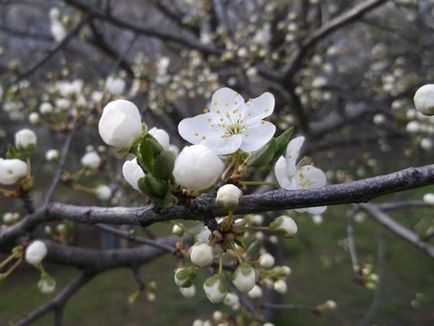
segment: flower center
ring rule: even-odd
[[[243,123],[237,122],[227,127],[224,137],[230,137],[230,136],[242,133],[246,129]]]

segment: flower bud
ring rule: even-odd
[[[212,151],[203,145],[191,145],[193,146],[188,146],[183,149],[176,159],[174,167],[173,174],[176,182],[182,186],[194,190],[204,190],[211,187],[217,180],[223,171],[224,165],[220,158]]]
[[[414,97],[414,103],[417,110],[421,113],[427,116],[429,116],[434,115],[434,84],[426,84],[418,89],[415,94]]]
[[[170,139],[168,134],[165,130],[154,127],[148,131],[148,135],[149,134],[154,137],[157,141],[163,148],[164,149],[170,149]]]
[[[279,293],[286,293],[287,289],[287,285],[285,281],[283,280],[277,280],[273,285],[274,290]]]
[[[182,237],[184,233],[184,231],[178,224],[174,224],[176,225],[173,225],[172,229],[172,233],[180,237]]]
[[[39,112],[44,115],[47,114],[52,113],[54,109],[53,108],[52,104],[48,102],[43,102],[39,107]]]
[[[240,199],[242,196],[242,192],[239,188],[232,184],[226,184],[218,189],[216,199],[216,203],[221,206],[227,208],[225,209],[231,210],[235,208],[239,203]]]
[[[34,241],[26,248],[25,257],[26,260],[29,264],[36,265],[40,264],[45,257],[47,253],[47,249],[45,244],[41,241],[39,240],[35,240],[37,241]]]
[[[259,258],[259,262],[260,266],[266,268],[270,268],[274,265],[275,261],[274,257],[270,254],[268,253],[264,253],[266,254],[262,254]]]
[[[42,293],[47,294],[51,293],[55,290],[56,286],[56,282],[55,279],[50,276],[46,275],[42,275],[44,276],[39,280],[37,287],[38,285],[38,288]]]
[[[112,193],[112,192],[111,188],[105,185],[102,185],[97,188],[96,189],[96,196],[101,200],[107,200],[111,197]]]
[[[256,285],[247,293],[250,298],[254,299],[258,299],[262,297],[262,290],[260,286]]]
[[[85,167],[91,169],[98,169],[101,163],[101,159],[99,155],[94,151],[93,151],[86,153],[81,159],[81,164]]]
[[[19,149],[27,150],[31,150],[35,148],[37,143],[37,139],[36,135],[32,130],[28,129],[22,129],[15,134],[15,146]]]
[[[194,285],[189,286],[191,287],[181,287],[179,288],[180,292],[184,297],[189,298],[193,297],[195,295],[196,291],[196,289]]]
[[[28,117],[29,122],[34,125],[39,123],[40,121],[40,117],[38,113],[36,112],[31,112]]]
[[[7,185],[11,185],[16,183],[19,179],[24,178],[27,174],[27,170],[28,168],[25,162],[18,159],[4,159],[0,158],[0,184]]]
[[[175,270],[175,272],[174,279],[177,286],[182,287],[190,287],[192,284],[193,279],[196,277],[197,273],[197,268],[193,267],[185,267],[187,268],[182,267]]]
[[[434,205],[434,193],[428,193],[423,196],[423,201],[429,205]]]
[[[247,292],[251,290],[254,286],[256,282],[256,276],[255,269],[251,266],[247,264],[240,264],[234,273],[233,283],[238,290],[242,292]]]
[[[288,216],[282,215],[274,220],[269,226],[271,230],[277,231],[284,234],[285,237],[292,237],[296,234],[298,229],[297,226],[295,222],[292,218]]]
[[[54,162],[58,160],[59,158],[59,154],[58,150],[54,149],[50,149],[45,153],[45,157],[48,162]]]
[[[206,295],[212,304],[213,303],[217,303],[222,302],[226,295],[226,291],[223,278],[220,275],[216,274],[207,279],[204,284],[203,287],[204,290]]]
[[[337,306],[336,302],[332,300],[327,300],[327,301],[317,306],[316,308],[318,312],[323,313],[336,310]]]
[[[207,243],[202,242],[198,242],[193,245],[190,250],[190,258],[193,264],[197,266],[202,267],[208,266],[212,263],[213,259],[213,248]]]
[[[120,95],[124,92],[126,84],[124,80],[120,78],[112,77],[114,76],[109,76],[106,80],[105,86],[108,92],[113,95]]]
[[[122,172],[123,176],[125,179],[135,190],[140,191],[139,187],[138,182],[141,178],[145,177],[145,173],[141,167],[137,162],[137,158],[127,161],[125,161],[122,168]]]
[[[141,135],[142,131],[141,120],[141,115],[136,105],[129,101],[123,100],[116,100],[107,104],[104,109],[98,126],[100,136],[106,144],[110,145],[119,150],[129,149],[137,138]]]
[[[239,299],[237,295],[233,293],[228,292],[225,297],[223,301],[224,304],[230,307],[233,307],[238,305],[239,303]]]

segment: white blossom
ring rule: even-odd
[[[101,159],[97,152],[93,151],[86,153],[81,159],[81,164],[85,167],[92,169],[96,169],[100,166],[101,162]]]
[[[107,104],[104,109],[98,127],[100,136],[106,144],[110,145],[120,150],[130,148],[134,141],[139,137],[142,132],[141,118],[139,110],[132,102],[125,100],[116,100]]]
[[[287,285],[285,281],[280,279],[275,282],[274,281],[273,287],[276,292],[281,293],[286,293],[287,289]]]
[[[237,295],[233,293],[229,292],[228,292],[225,297],[223,301],[224,304],[230,307],[234,308],[238,306],[239,304],[239,299]]]
[[[428,116],[434,115],[434,84],[426,84],[418,89],[415,94],[414,97],[414,103],[417,110],[421,113]]]
[[[210,111],[200,115],[182,120],[178,127],[179,135],[192,144],[202,144],[210,148],[218,154],[230,154],[240,149],[246,152],[256,151],[263,146],[271,139],[275,132],[275,126],[271,123],[262,119],[271,115],[274,109],[275,100],[273,95],[269,93],[265,93],[260,96],[245,103],[243,98],[237,93],[229,88],[221,88],[215,92],[211,100]]]
[[[109,76],[106,81],[105,86],[108,92],[113,95],[119,95],[123,94],[124,91],[126,86],[126,82],[123,79],[111,76]]]
[[[27,150],[35,148],[37,143],[37,137],[35,133],[32,130],[28,129],[23,129],[15,133],[15,146],[20,149],[24,149]]]
[[[250,298],[254,299],[258,299],[262,297],[262,290],[260,286],[256,285],[247,293]]]
[[[111,188],[106,185],[102,185],[97,188],[96,189],[96,196],[101,200],[107,200],[111,197],[112,193],[112,192]]]
[[[127,161],[125,161],[122,168],[122,172],[123,176],[125,179],[135,190],[140,191],[139,187],[138,182],[141,178],[145,177],[145,174],[143,170],[137,162],[137,158]]]
[[[266,268],[270,268],[274,265],[275,261],[274,257],[271,254],[267,253],[263,253],[259,258],[259,262],[260,266]]]
[[[428,193],[423,196],[423,201],[428,204],[430,205],[434,205],[434,193]]]
[[[234,273],[233,283],[238,290],[242,292],[247,292],[251,290],[254,286],[256,282],[256,276],[255,269],[251,266],[247,264],[243,264],[239,265]]]
[[[327,182],[326,177],[323,171],[311,165],[305,165],[297,164],[297,161],[300,151],[305,139],[304,137],[297,137],[290,141],[288,144],[285,155],[280,157],[276,162],[274,171],[276,179],[281,187],[288,190],[307,189],[323,187]],[[307,212],[311,214],[321,214],[326,210],[326,206],[317,207],[297,209],[295,210],[299,212]]]
[[[212,263],[213,259],[213,248],[207,243],[200,242],[196,243],[191,247],[190,258],[193,264],[197,266],[202,267],[208,266]]]
[[[50,149],[45,153],[45,157],[48,162],[53,162],[59,159],[59,151],[55,149]]]
[[[17,159],[4,159],[0,158],[0,184],[6,185],[10,185],[14,184],[22,178],[27,175],[27,169],[28,169],[27,165],[24,161]]]
[[[297,225],[291,217],[283,215],[274,220],[269,226],[271,230],[279,231],[283,233],[284,235],[288,237],[294,237],[298,230]]]
[[[195,295],[196,291],[195,285],[191,285],[190,287],[181,287],[179,288],[180,292],[184,297],[189,298],[193,297]]]
[[[41,292],[45,294],[48,294],[53,292],[56,288],[56,281],[51,277],[45,277],[38,281],[38,287]]]
[[[34,241],[26,248],[25,257],[26,260],[29,264],[36,265],[40,264],[45,257],[47,253],[47,248],[45,244],[41,241],[39,240],[35,240],[37,241]]]
[[[217,303],[222,302],[226,295],[226,291],[222,277],[217,274],[215,274],[207,279],[203,284],[203,288],[207,297],[210,301],[212,303]]]
[[[188,146],[183,149],[176,159],[174,166],[173,175],[177,183],[184,187],[195,190],[205,190],[213,185],[224,170],[224,165],[220,158],[212,151],[204,145],[191,145],[193,146]]]
[[[226,184],[221,187],[217,190],[216,200],[215,200],[217,204],[226,208],[230,210],[234,208],[238,205],[240,200],[242,196],[242,191],[236,186],[232,184]]]
[[[170,139],[168,134],[165,130],[154,127],[148,131],[149,134],[154,137],[161,146],[166,150],[170,148]]]
[[[44,115],[47,114],[52,113],[54,109],[52,104],[48,102],[44,102],[40,104],[39,108],[39,112]]]
[[[38,113],[36,112],[31,112],[28,117],[29,122],[34,125],[35,124],[39,123],[40,121],[40,117]]]

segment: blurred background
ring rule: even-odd
[[[80,160],[85,153],[97,151],[103,161],[97,173],[83,174],[83,189],[70,189],[67,178],[55,196],[56,201],[82,205],[132,206],[144,204],[142,199],[125,186],[120,173],[123,161],[102,143],[96,127],[102,108],[109,100],[122,97],[135,102],[148,126],[161,128],[170,133],[170,143],[180,148],[185,144],[176,131],[179,120],[202,113],[214,91],[223,86],[232,87],[247,99],[269,91],[276,97],[276,108],[270,119],[278,128],[277,135],[293,126],[294,134],[307,136],[305,154],[327,173],[329,183],[341,183],[433,162],[434,119],[421,116],[414,108],[412,97],[418,88],[434,80],[434,0],[357,1],[353,0],[153,0],[99,1],[0,0],[0,158],[4,155],[17,130],[28,127],[37,133],[38,143],[32,162],[35,178],[34,203],[39,205],[54,172],[54,166],[46,160],[46,152],[51,149],[61,150],[66,132],[73,124],[80,123],[80,129],[74,136],[67,162],[67,170],[71,175],[80,170]],[[360,260],[371,265],[382,280],[380,288],[370,289],[354,280],[352,263],[348,251],[347,226],[352,207],[348,205],[329,208],[323,216],[296,215],[300,234],[293,240],[279,242],[278,250],[281,261],[292,268],[283,302],[314,305],[333,298],[339,306],[335,312],[322,316],[307,311],[287,310],[277,316],[276,325],[355,325],[362,321],[378,325],[432,325],[434,321],[434,265],[432,259],[390,234],[361,213],[354,216],[357,248]],[[156,302],[141,300],[134,304],[127,303],[136,286],[130,271],[121,269],[107,272],[99,276],[73,298],[65,309],[65,323],[88,325],[190,325],[195,318],[207,319],[215,309],[200,290],[194,299],[184,299],[173,284],[174,257],[163,257],[142,267],[143,278],[158,283]],[[9,325],[50,298],[36,289],[37,276],[31,268],[23,266],[0,286],[0,325]],[[124,247],[130,245],[89,226],[75,225],[66,242],[94,248]],[[420,235],[432,239],[434,221],[432,208],[394,212],[395,219]],[[49,265],[48,269],[57,278],[59,290],[76,272],[69,267]],[[386,197],[380,200],[422,199],[423,195],[434,191],[432,187]],[[0,197],[0,216],[10,212],[26,215],[20,204]],[[100,200],[88,190],[102,184],[109,185],[114,192],[110,200]],[[171,225],[159,224],[142,233],[150,237],[170,233]],[[255,179],[265,178],[267,171],[254,171]],[[36,325],[50,325],[50,316]]]

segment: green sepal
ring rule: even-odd
[[[176,156],[173,152],[173,151],[168,150],[164,150],[155,158],[153,175],[158,178],[164,180],[170,180],[172,177],[172,173],[174,166]]]
[[[168,188],[168,183],[162,180],[157,179],[153,175],[147,174],[146,176],[140,179],[139,178],[138,184],[141,191],[153,199],[156,199],[163,200],[166,196]]]
[[[154,174],[155,159],[164,149],[152,135],[146,134],[142,139],[139,146],[140,161],[147,172]]]

